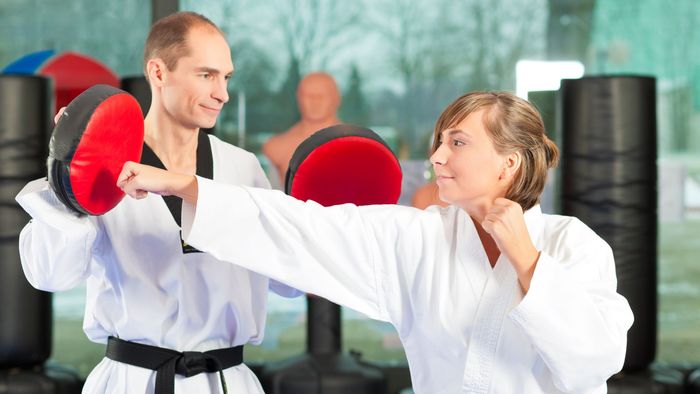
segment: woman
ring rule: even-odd
[[[626,299],[616,293],[616,277],[612,249],[590,229],[576,218],[543,214],[537,204],[549,169],[558,162],[558,149],[545,135],[541,116],[531,104],[508,93],[475,92],[462,96],[447,107],[435,125],[433,163],[441,199],[452,205],[422,211],[408,207],[343,205],[326,208],[312,202],[301,202],[278,192],[218,184],[205,179],[171,173],[127,162],[118,183],[131,197],[142,198],[149,192],[183,197],[183,235],[188,243],[225,261],[229,261],[395,325],[408,358],[414,388],[417,393],[554,393],[559,392],[604,393],[607,379],[622,368],[626,346],[626,334],[634,319]]]

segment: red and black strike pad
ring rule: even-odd
[[[95,85],[82,93],[69,104],[54,128],[49,145],[48,174],[49,182],[59,199],[70,209],[80,214],[101,215],[109,211],[120,202],[125,194],[115,185],[125,161],[140,161],[144,137],[144,121],[140,107],[135,98],[123,91],[107,85]]]
[[[291,158],[286,176],[285,193],[304,201],[312,200],[324,206],[351,203],[358,205],[385,204],[395,204],[398,200],[401,189],[402,172],[397,158],[383,140],[370,129],[352,125],[335,125],[316,132],[300,144]]]

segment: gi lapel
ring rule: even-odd
[[[196,154],[196,175],[213,180],[213,156],[211,146],[208,135],[204,131],[200,130],[198,136],[198,142]],[[173,219],[179,228],[181,225],[181,214],[182,200],[174,196],[161,196],[166,205]],[[166,169],[164,164],[151,148],[144,142],[141,163],[150,165],[162,169]],[[200,251],[184,242],[180,232],[181,245],[183,254],[192,253],[201,253]]]
[[[489,391],[494,370],[494,364],[499,345],[501,332],[506,315],[513,305],[514,298],[519,294],[519,285],[516,273],[511,263],[502,253],[491,274],[488,278],[478,301],[479,302],[468,346],[462,389],[464,393],[488,393]],[[525,212],[525,220],[532,242],[540,249],[540,236],[543,226],[543,218],[539,205]],[[469,240],[470,246],[473,242],[472,238],[481,243],[470,219],[469,222],[464,221],[465,233],[461,236],[470,236]],[[470,260],[477,259],[488,261],[482,247],[482,253],[466,257]],[[472,246],[467,249],[466,253],[475,253],[476,248]],[[468,227],[471,224],[473,234],[469,234]]]
[[[498,347],[503,321],[515,295],[518,284],[515,271],[505,256],[501,254],[491,276],[486,283],[477,311],[467,351],[466,363],[462,387],[464,393],[488,393],[494,369],[494,362]]]

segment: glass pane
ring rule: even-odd
[[[181,8],[204,13],[224,29],[231,44],[237,70],[231,87],[232,93],[246,98],[245,112],[235,110],[241,101],[231,100],[228,125],[218,131],[256,153],[267,167],[267,158],[258,150],[267,139],[286,130],[299,117],[295,109],[294,87],[306,72],[323,69],[334,76],[344,94],[340,120],[367,125],[384,137],[400,158],[405,171],[404,188],[400,202],[409,205],[413,192],[432,175],[425,161],[433,123],[446,104],[465,91],[477,89],[515,90],[515,63],[519,60],[577,60],[585,65],[586,74],[643,74],[657,77],[659,168],[659,306],[658,361],[700,361],[700,292],[698,288],[700,273],[692,259],[700,249],[697,235],[700,224],[700,91],[700,29],[700,4],[693,0],[579,1],[552,0],[444,1],[381,0],[369,2],[266,1],[238,0],[215,1],[180,0]],[[376,345],[392,343],[381,326],[345,311],[344,332],[373,331],[368,342],[345,335],[345,348],[357,348],[369,355],[383,352],[386,360],[402,358]]]
[[[3,0],[0,5],[0,68],[24,55],[41,50],[52,49],[58,51],[76,51],[90,56],[100,61],[120,76],[141,74],[143,49],[146,36],[150,27],[150,3],[136,0],[129,0],[114,2],[79,0],[68,2],[56,0]]]
[[[324,70],[334,77],[342,92],[340,119],[344,122],[368,126],[383,137],[402,162],[404,181],[400,204],[410,204],[414,191],[431,176],[426,160],[434,123],[441,110],[451,101],[465,91],[481,88],[515,90],[515,62],[522,57],[539,58],[544,57],[546,24],[545,1],[483,1],[387,0],[369,2],[307,1],[250,1],[246,0],[206,1],[180,0],[181,9],[199,12],[207,16],[224,31],[231,46],[236,70],[230,85],[231,101],[216,129],[217,135],[256,153],[268,172],[272,182],[280,186],[266,156],[261,153],[261,147],[269,138],[290,128],[299,118],[295,96],[296,87],[303,76],[311,71]],[[405,357],[398,337],[392,325],[369,320],[351,310],[343,309],[343,348],[361,352],[368,359],[404,363]],[[268,330],[263,348],[278,343],[277,333],[288,339],[295,335],[294,344],[302,343],[305,332],[303,324],[281,331],[273,325],[279,319],[275,303],[271,301]],[[298,304],[299,312],[303,313],[306,304]]]
[[[476,89],[515,89],[515,63],[520,59],[578,60],[585,64],[587,74],[612,73],[640,73],[657,77],[659,160],[659,339],[658,360],[670,362],[700,362],[700,270],[693,260],[700,250],[700,121],[700,28],[700,4],[693,0],[582,1],[508,0],[481,1],[421,0],[334,1],[242,0],[201,1],[180,0],[181,8],[204,13],[223,29],[231,45],[236,71],[230,87],[231,98],[215,130],[218,136],[256,153],[269,172],[269,162],[259,149],[267,139],[288,129],[298,118],[294,90],[301,77],[312,70],[326,70],[334,76],[344,96],[339,117],[346,122],[367,125],[384,137],[400,158],[406,172],[401,202],[408,205],[413,191],[431,175],[425,164],[432,126],[441,110],[460,93]],[[40,0],[2,0],[0,4],[0,67],[28,53],[44,49],[73,50],[93,56],[122,76],[140,74],[143,45],[150,23],[150,3],[131,0],[112,2]],[[54,358],[78,367],[84,376],[102,356],[102,346],[89,344],[81,330],[84,287],[55,295],[55,325]],[[287,300],[271,295],[266,338],[263,344],[246,352],[253,359],[278,359],[303,352],[305,345],[305,299]],[[344,350],[360,350],[368,359],[401,362],[405,359],[392,327],[345,310],[343,314]]]
[[[52,353],[52,359],[62,364],[73,366],[84,379],[90,372],[104,357],[105,349],[104,345],[93,343],[87,338],[82,329],[86,290],[85,285],[82,284],[68,291],[54,293],[53,300],[54,314],[53,331],[54,335]]]
[[[73,51],[88,55],[104,64],[120,77],[141,73],[143,47],[150,24],[150,2],[131,0],[112,2],[84,0],[67,1],[51,0],[1,0],[0,5],[0,69],[24,55],[43,50],[52,49],[58,52]],[[69,291],[54,294],[54,336],[52,358],[59,363],[75,367],[84,378],[104,356],[104,346],[89,342],[82,330],[82,326],[85,298],[85,287],[81,285]]]
[[[658,0],[647,0],[635,2],[596,2],[587,68],[592,73],[619,73],[653,75],[657,78],[659,228],[658,289],[659,300],[657,361],[671,363],[700,362],[700,273],[696,257],[700,251],[700,155],[700,103],[700,34],[696,27],[700,19],[700,4],[693,0],[670,2]]]
[[[268,296],[268,313],[264,339],[260,346],[246,346],[245,353],[246,360],[259,363],[284,359],[304,353],[306,349],[306,298],[303,296],[291,299],[282,297],[270,292]]]

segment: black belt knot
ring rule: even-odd
[[[243,363],[243,346],[219,349],[203,352],[195,352],[191,351],[179,352],[169,349],[126,341],[113,337],[109,337],[105,356],[115,361],[156,371],[155,394],[174,394],[174,380],[175,374],[190,377],[204,372],[213,373],[218,372],[224,394],[227,394],[227,385],[223,374],[223,370]]]
[[[191,377],[203,372],[210,372],[208,373],[218,372],[222,369],[219,360],[215,357],[205,352],[198,352],[186,351],[181,353],[179,357],[176,360],[175,372],[186,377]]]

